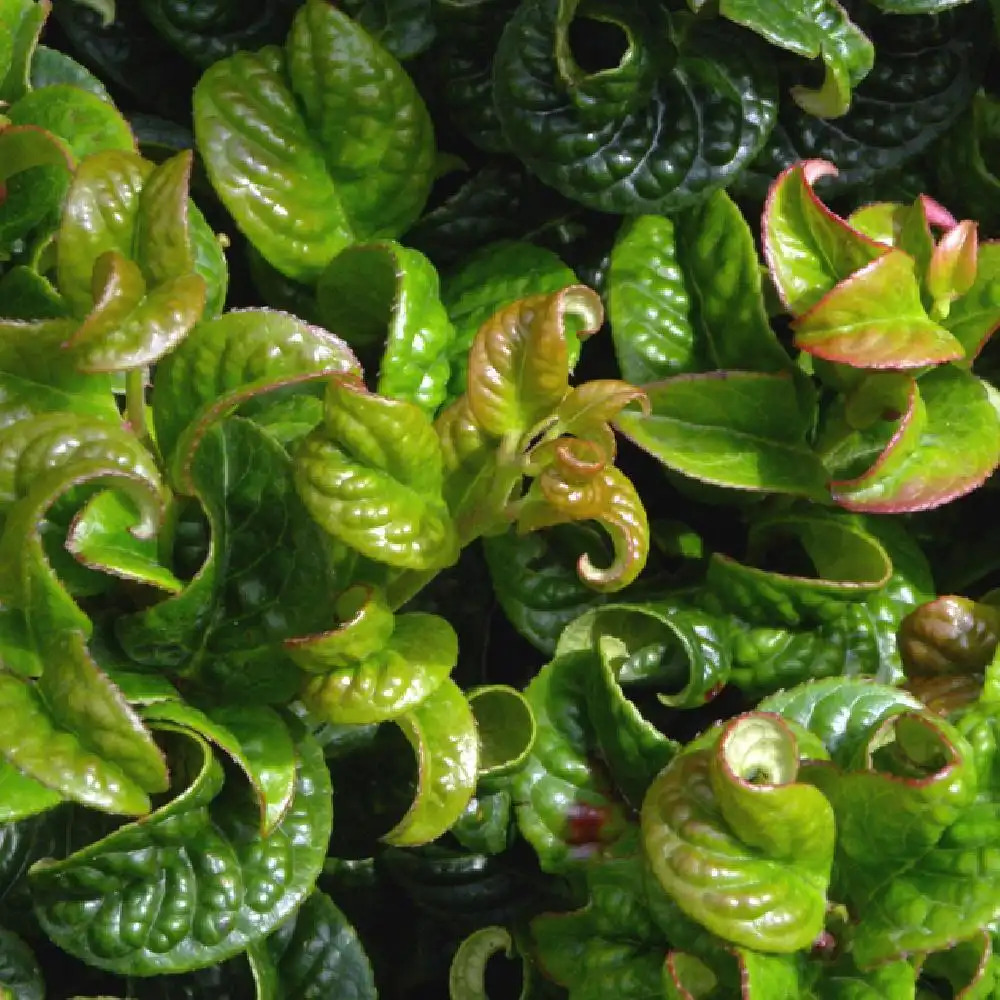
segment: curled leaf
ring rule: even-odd
[[[942,596],[917,608],[903,620],[900,630],[900,649],[908,677],[980,673],[991,662],[1000,638],[1000,608],[955,596]]]
[[[642,834],[656,879],[685,913],[724,939],[763,952],[786,953],[809,947],[823,928],[834,846],[834,819],[830,805],[816,788],[796,781],[799,765],[797,742],[789,728],[776,716],[759,713],[736,717],[705,747],[685,751],[666,767],[649,788],[642,809]]]

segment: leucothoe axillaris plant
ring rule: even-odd
[[[991,336],[1000,319],[992,147],[996,140],[989,4],[918,2],[764,4],[554,0],[344,0],[56,5],[0,0],[0,997],[432,997],[829,998],[989,997],[996,989],[996,617],[991,592],[1000,557],[989,514],[1000,444]],[[509,980],[494,984],[492,955],[516,952]]]

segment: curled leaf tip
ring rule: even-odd
[[[912,677],[980,673],[988,665],[996,650],[1000,633],[1000,609],[959,596],[944,596],[920,606],[903,620],[899,634],[899,648],[907,674]]]
[[[934,199],[925,194],[921,194],[918,198],[928,223],[932,226],[947,229],[955,227],[958,223],[950,211]]]
[[[838,168],[831,162],[821,159],[810,159],[802,162],[800,166],[805,181],[811,186],[815,184],[818,180],[824,177],[836,177],[839,173]],[[795,166],[789,169],[794,170]]]

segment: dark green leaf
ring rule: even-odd
[[[86,90],[112,104],[111,98],[101,81],[86,68],[66,53],[44,45],[38,45],[31,59],[30,74],[31,88],[36,89],[57,84],[68,84]]]
[[[399,60],[404,61],[418,56],[433,42],[435,35],[435,12],[433,0],[346,0],[344,7],[367,31],[374,38]]]
[[[505,134],[517,153],[541,179],[569,197],[599,210],[632,213],[673,211],[728,183],[761,149],[775,118],[776,96],[772,68],[746,36],[738,37],[729,26],[717,21],[696,21],[681,32],[663,8],[633,3],[618,5],[598,22],[576,14],[577,3],[561,4],[556,0],[532,0],[520,7],[505,28],[497,54],[494,72],[496,100]],[[609,24],[617,47],[603,52],[597,72],[579,64],[571,43],[570,26],[576,19],[586,28]]]
[[[44,981],[38,963],[27,944],[10,931],[0,928],[0,996],[9,997],[13,1000],[43,1000],[45,993]]]
[[[128,824],[63,860],[35,864],[31,877],[37,912],[45,932],[63,949],[92,965],[122,974],[145,975],[179,972],[215,964],[260,940],[287,918],[307,895],[322,867],[332,822],[329,776],[319,746],[303,731],[296,738],[298,760],[294,798],[286,816],[270,836],[261,837],[257,804],[241,774],[224,781],[222,769],[206,743],[195,735],[178,739],[178,795],[141,823]]]

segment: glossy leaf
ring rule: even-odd
[[[815,194],[813,185],[820,178],[837,174],[836,166],[821,160],[812,160],[794,165],[782,173],[772,185],[765,208],[763,222],[764,252],[772,278],[785,306],[795,315],[800,315],[814,306],[841,282],[888,252],[887,248],[854,229],[828,209]]]
[[[327,389],[325,427],[305,440],[294,458],[296,489],[310,513],[326,532],[378,562],[411,569],[443,568],[453,563],[458,555],[458,540],[442,495],[443,475],[440,444],[427,416],[413,404],[366,393],[359,384],[333,379]]]
[[[806,58],[822,58],[825,70],[823,85],[815,91],[799,86],[793,89],[792,96],[805,111],[821,117],[837,117],[846,112],[850,104],[852,90],[871,70],[875,55],[871,42],[835,0],[820,3],[776,2],[762,4],[740,0],[726,0],[720,6],[720,14],[755,31],[772,44]]]
[[[260,836],[257,805],[240,775],[224,781],[222,769],[205,742],[194,735],[179,738],[181,772],[191,783],[142,823],[126,825],[63,860],[35,864],[30,877],[39,919],[47,934],[63,949],[100,968],[124,974],[143,975],[180,971],[215,964],[237,953],[278,926],[306,896],[322,866],[332,821],[329,777],[321,751],[313,739],[303,732],[296,740],[298,755],[295,795],[286,817],[269,837]],[[125,923],[118,918],[124,907],[131,916]]]
[[[1000,242],[985,242],[980,245],[975,281],[966,293],[953,302],[943,324],[962,345],[966,359],[970,362],[974,360],[1000,324],[1000,303],[996,292],[997,282],[1000,277]]]
[[[277,975],[285,996],[317,997],[334,993],[357,1000],[376,1000],[378,994],[371,965],[356,931],[329,897],[315,890],[297,912],[290,935],[286,935],[280,946],[273,945],[277,960]]]
[[[584,337],[598,330],[603,320],[603,309],[597,294],[582,286],[572,286],[559,293],[522,299],[501,310],[479,329],[469,355],[468,407],[483,431],[498,437],[508,434],[518,437],[531,429],[559,404],[568,391],[570,317],[582,327],[578,335]]]
[[[537,721],[538,735],[533,752],[522,770],[514,776],[512,788],[521,833],[537,852],[542,869],[551,873],[565,871],[621,837],[627,822],[625,809],[597,761],[590,754],[594,739],[593,727],[584,710],[589,675],[594,667],[590,652],[574,652],[555,659],[535,676],[525,693]]]
[[[427,196],[432,178],[433,140],[428,114],[408,77],[393,57],[346,15],[320,0],[311,0],[296,15],[284,52],[272,47],[255,54],[240,52],[213,65],[200,80],[194,96],[196,137],[213,184],[237,222],[264,257],[285,275],[301,280],[314,280],[339,251],[356,240],[398,236],[415,220]]]
[[[916,442],[893,463],[877,463],[865,474],[853,480],[832,482],[831,491],[837,503],[848,509],[875,512],[923,510],[947,502],[972,490],[989,476],[1000,461],[1000,424],[990,396],[993,390],[967,372],[950,366],[936,369],[920,380],[919,391],[926,413],[926,421]]]
[[[382,645],[365,648],[366,642],[350,634],[368,626],[364,618],[356,617],[335,632],[285,643],[290,656],[315,672],[321,664],[327,668],[306,684],[301,695],[304,704],[317,719],[338,724],[369,724],[397,718],[421,704],[448,678],[458,659],[458,640],[452,627],[441,617],[423,613],[397,615]]]
[[[826,476],[819,461],[805,443],[806,422],[800,410],[794,383],[790,378],[766,374],[734,372],[722,372],[699,376],[680,376],[645,387],[651,411],[648,416],[628,409],[615,418],[615,426],[632,440],[670,468],[704,482],[741,489],[771,491],[816,497],[823,494]]]
[[[340,338],[287,314],[265,310],[241,310],[199,324],[182,345],[157,367],[154,397],[154,417],[158,444],[167,458],[174,456],[181,465],[191,462],[191,449],[208,425],[241,405],[274,389],[302,385],[304,392],[314,391],[307,383],[326,379],[333,374],[359,374],[358,361]]]
[[[26,943],[10,931],[0,928],[0,992],[14,1000],[44,1000],[45,988],[41,970],[35,957]]]
[[[398,720],[398,724],[413,748],[418,763],[418,782],[414,802],[399,823],[382,838],[384,842],[399,847],[424,844],[442,835],[464,811],[475,789],[478,766],[478,748],[475,723],[469,704],[456,684],[449,679],[439,685],[434,693],[409,713]]]
[[[955,360],[964,356],[962,344],[947,330],[928,316],[921,302],[920,287],[912,259],[902,252],[893,249],[841,282],[793,321],[796,345],[811,354],[828,361],[864,368],[910,369]]]
[[[682,753],[659,775],[648,791],[642,810],[643,839],[656,877],[684,912],[724,939],[765,952],[786,953],[809,947],[823,928],[834,845],[834,813],[820,791],[796,780],[799,765],[797,744],[790,730],[775,716],[752,714],[734,718],[707,747]]]
[[[1000,636],[1000,610],[992,605],[954,596],[943,596],[919,607],[904,619],[900,631],[900,646],[908,677],[980,673],[992,661]]]
[[[578,282],[574,273],[554,252],[529,243],[514,241],[490,243],[464,260],[460,268],[444,278],[441,290],[442,300],[455,329],[455,337],[449,349],[451,368],[448,396],[457,397],[467,390],[468,353],[480,327],[501,310],[524,298],[535,295],[552,295]],[[579,354],[579,339],[571,336],[568,343],[570,368],[574,366]]]
[[[361,354],[368,355],[381,348],[377,390],[380,394],[413,402],[432,416],[444,401],[450,374],[449,360],[455,333],[440,299],[437,272],[424,256],[393,242],[354,245],[338,254],[321,275],[317,287],[318,310],[325,325],[336,331]]]
[[[475,720],[479,743],[479,777],[497,778],[516,771],[532,750],[537,734],[535,719],[530,706],[521,693],[505,685],[487,685],[472,689],[467,696]]]
[[[595,72],[579,64],[570,41],[574,20],[585,29],[595,24],[572,4],[561,5],[555,0],[535,0],[520,7],[504,29],[494,63],[495,98],[504,132],[519,157],[548,185],[593,209],[632,214],[674,211],[727,184],[761,149],[775,118],[776,94],[772,69],[745,34],[738,39],[729,26],[714,20],[696,21],[681,35],[668,12],[629,2],[601,15],[603,21],[615,27],[619,47],[602,54],[602,66]],[[672,38],[670,62],[657,60],[657,38]]]
[[[64,800],[60,793],[26,776],[4,758],[0,765],[0,824],[11,824],[24,819],[50,810]]]
[[[28,67],[31,61],[31,55],[48,11],[44,5],[28,0],[6,0],[0,7],[0,36],[4,37],[0,45],[0,100],[10,102],[22,97],[28,88]]]

